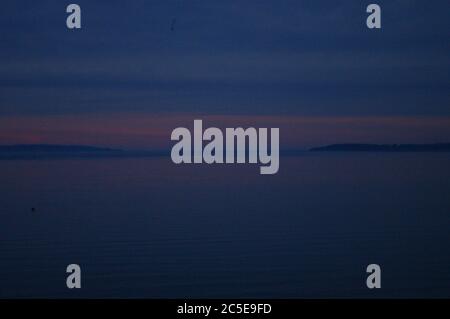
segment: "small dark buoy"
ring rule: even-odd
[[[175,30],[175,26],[176,20],[175,17],[173,20],[172,18],[171,27],[171,31],[174,31]]]
[[[37,211],[36,210],[35,207],[32,207],[31,210],[33,212]]]

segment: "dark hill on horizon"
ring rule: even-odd
[[[141,157],[164,156],[170,156],[170,150],[126,150],[103,147],[90,146],[86,145],[69,145],[47,144],[17,144],[15,145],[0,145],[0,159],[32,159],[81,157],[86,158],[111,157]],[[450,152],[450,143],[422,144],[362,144],[348,143],[346,144],[335,144],[319,147],[315,147],[307,150],[313,152],[377,152]],[[303,154],[306,150],[280,150],[280,155],[288,156],[292,155]]]
[[[123,150],[107,148],[82,145],[69,145],[47,144],[17,144],[13,145],[0,145],[0,152],[117,152]]]
[[[34,159],[57,158],[75,158],[79,157],[84,158],[113,157],[138,157],[159,156],[167,154],[167,152],[156,150],[150,151],[140,150],[134,151],[110,148],[81,145],[69,145],[47,144],[17,144],[15,145],[0,145],[0,159]]]
[[[421,144],[354,144],[350,143],[348,144],[335,144],[319,147],[311,148],[310,151],[359,151],[390,152],[450,152],[450,143]]]

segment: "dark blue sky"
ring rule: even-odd
[[[0,14],[0,116],[125,112],[156,113],[259,114],[341,116],[398,115],[406,116],[423,115],[450,116],[450,0],[333,1],[313,0],[305,1],[74,1],[82,7],[82,29],[74,31],[65,27],[65,7],[71,2],[10,0],[2,2]],[[366,5],[374,1],[382,6],[382,30],[370,30],[365,27]],[[174,18],[176,28],[170,30]]]
[[[0,144],[29,143],[83,144],[140,148],[168,148],[170,143],[170,133],[176,126],[190,126],[195,118],[203,118],[207,125],[234,127],[239,126],[280,127],[283,148],[295,148],[342,142],[385,143],[448,142],[450,138],[450,0],[330,1],[319,0],[271,1],[187,1],[76,1],[82,8],[82,30],[69,30],[66,26],[66,6],[72,2],[3,0],[0,15]],[[382,7],[382,30],[369,30],[366,26],[366,7],[374,1]]]

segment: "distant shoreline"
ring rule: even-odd
[[[91,146],[81,145],[32,144],[18,144],[16,145],[0,145],[0,160],[27,159],[53,159],[76,158],[130,158],[170,156],[170,150],[126,150]],[[279,151],[282,156],[293,156],[313,152],[404,152],[450,152],[450,143],[422,144],[356,144],[349,143],[345,144],[334,144],[302,150],[300,149],[287,149]]]
[[[169,155],[168,151],[158,150],[149,151],[141,150],[125,150],[109,148],[81,145],[67,145],[45,144],[19,144],[15,145],[0,145],[0,159],[39,159],[56,158],[60,159],[67,158],[115,158],[138,157],[148,157]]]
[[[312,148],[309,150],[314,152],[321,151],[328,151],[326,152],[335,151],[343,151],[347,152],[351,151],[358,152],[450,152],[450,143],[437,143],[433,144],[335,144],[319,147]]]

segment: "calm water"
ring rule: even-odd
[[[24,160],[0,161],[0,297],[318,297],[450,297],[450,154],[319,153],[281,158],[280,171],[276,176],[260,176],[258,165],[174,166],[169,158]],[[382,290],[367,290],[365,268],[372,262],[382,266]],[[66,289],[66,265],[78,263],[82,269],[82,290]]]

